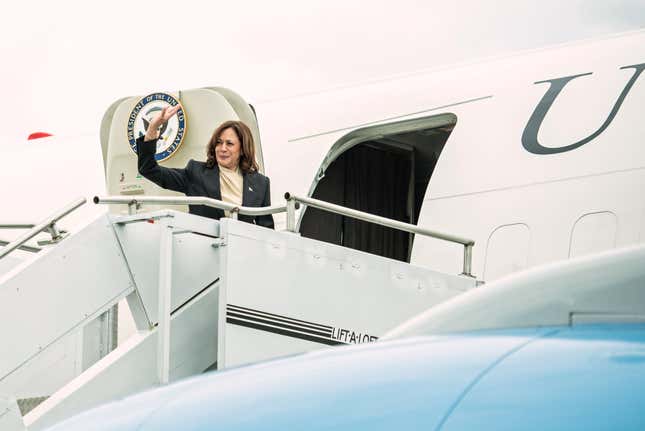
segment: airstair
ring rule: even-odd
[[[55,222],[85,202],[75,201],[37,225],[25,226],[29,232],[0,249],[0,348],[0,430],[40,430],[84,410],[130,394],[210,370],[218,370],[262,360],[332,346],[370,342],[413,315],[476,286],[476,280],[470,273],[473,241],[316,200],[286,194],[286,205],[261,208],[239,207],[213,199],[194,197],[95,197],[94,203],[128,206],[128,214],[104,214],[79,231],[64,237]],[[299,236],[296,221],[298,206],[309,206],[413,233],[459,243],[464,246],[464,274],[444,274],[426,268]],[[171,210],[136,212],[143,205],[189,205],[209,205],[229,211],[232,216],[218,221]],[[114,338],[115,306],[125,298],[138,331],[117,345]],[[236,220],[237,214],[258,215],[286,212],[288,230],[279,232]],[[53,243],[21,263],[8,255],[16,249],[29,247],[26,242],[42,231],[51,233]],[[26,413],[20,410],[16,401],[35,400],[36,407]]]

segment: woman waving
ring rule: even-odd
[[[163,188],[183,193],[188,196],[202,196],[220,200],[239,206],[258,207],[270,206],[270,179],[258,172],[258,165],[255,159],[255,148],[251,131],[247,125],[240,121],[226,121],[216,129],[206,146],[206,162],[190,160],[184,169],[160,167],[155,158],[156,147],[160,127],[177,113],[179,105],[172,107],[166,107],[150,122],[145,135],[137,139],[138,170],[141,175]],[[223,210],[199,205],[189,205],[189,213],[217,219],[225,215]],[[274,222],[272,215],[252,216],[239,215],[239,220],[274,229]]]

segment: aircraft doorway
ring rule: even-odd
[[[417,222],[427,187],[441,152],[456,122],[456,117],[452,113],[433,117],[377,126],[352,132],[335,144],[320,170],[319,179],[313,187],[312,197],[355,209],[413,224]],[[302,236],[320,240],[402,261],[409,262],[414,236],[408,233],[307,207],[301,220],[300,231]]]

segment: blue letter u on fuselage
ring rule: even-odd
[[[525,149],[531,153],[543,155],[548,154],[555,154],[573,150],[591,141],[601,134],[611,123],[619,110],[625,98],[638,78],[645,68],[645,63],[621,67],[620,69],[634,69],[633,75],[620,94],[607,118],[600,127],[593,133],[587,137],[575,143],[565,146],[553,148],[542,146],[538,141],[537,137],[539,129],[546,115],[553,103],[567,83],[579,77],[589,75],[592,73],[586,73],[548,80],[535,82],[535,84],[546,83],[550,83],[550,87],[536,107],[525,128],[522,135],[522,144]]]

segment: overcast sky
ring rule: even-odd
[[[170,91],[205,86],[226,86],[255,102],[397,74],[608,34],[645,28],[645,0],[554,0],[438,1],[434,0],[350,1],[248,1],[240,0],[225,2],[157,1],[139,2],[117,0],[104,2],[58,1],[15,2],[5,5],[0,33],[1,73],[4,103],[0,104],[0,145],[22,142],[30,132],[44,130],[61,136],[98,133],[102,113],[116,98],[162,90]]]

